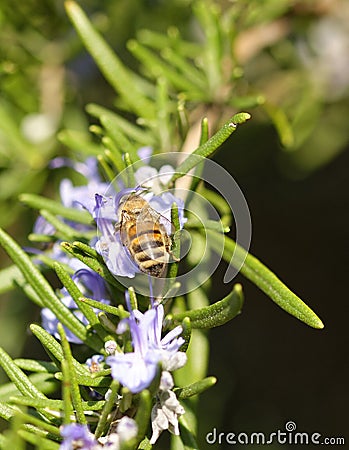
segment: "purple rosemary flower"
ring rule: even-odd
[[[153,148],[149,146],[142,146],[144,147],[140,147],[137,151],[137,153],[140,159],[142,159],[144,163],[148,164],[150,161],[151,157],[153,153]]]
[[[78,285],[83,295],[90,297],[105,304],[109,304],[110,302],[109,297],[105,283],[102,277],[91,270],[87,269],[79,269],[72,277],[73,281]],[[48,308],[43,308],[41,312],[43,327],[52,335],[59,339],[59,334],[57,330],[58,320],[51,310]],[[62,297],[61,301],[70,309],[72,310],[74,314],[80,321],[86,325],[88,324],[87,320],[79,309],[67,290],[64,287],[61,291]],[[83,342],[78,338],[77,338],[73,332],[65,328],[67,338],[70,342],[80,344]],[[94,309],[96,315],[100,310]]]
[[[58,449],[62,450],[72,450],[76,449],[91,450],[96,450],[102,448],[95,439],[92,433],[88,429],[87,425],[72,423],[73,424],[64,425],[61,429],[60,433],[63,438],[63,441]]]
[[[154,306],[152,310],[147,311],[144,315],[151,311],[155,311],[154,320],[152,324],[148,329],[148,338],[149,348],[158,355],[158,357],[161,362],[163,369],[167,371],[173,371],[185,365],[187,358],[186,353],[178,351],[178,350],[185,341],[182,337],[178,337],[183,331],[181,326],[177,326],[169,332],[162,338],[161,338],[164,315],[164,308],[162,304]]]
[[[166,367],[171,365],[171,370],[175,370],[185,364],[186,360],[186,355],[182,352],[178,352],[180,347],[184,342],[184,338],[178,337],[182,330],[180,326],[169,332],[165,337],[161,339],[162,324],[164,313],[163,306],[159,305],[147,311],[143,315],[140,311],[131,309],[128,295],[126,295],[126,300],[130,313],[130,317],[121,321],[118,328],[118,332],[124,332],[128,324],[131,333],[133,348],[133,352],[127,353],[117,353],[113,356],[107,357],[106,362],[112,367],[112,377],[128,388],[133,393],[137,393],[148,387],[151,383],[155,376],[159,363],[161,363]]]
[[[70,179],[62,179],[60,186],[60,195],[62,203],[65,207],[82,208],[87,209],[92,214],[95,202],[95,193],[104,193],[109,185],[101,180],[98,170],[98,163],[96,159],[91,157],[84,162],[76,162],[66,158],[56,158],[51,163],[51,167],[56,168],[66,166],[72,167],[76,171],[85,176],[88,181],[86,185],[74,186]]]
[[[106,192],[108,184],[103,182],[100,177],[98,170],[98,162],[94,157],[87,158],[85,162],[77,162],[67,158],[60,158],[52,159],[50,164],[50,168],[70,167],[85,176],[87,183],[86,185],[74,186],[70,179],[62,179],[60,186],[60,193],[61,201],[64,206],[79,209],[83,208],[87,210],[92,214],[95,204],[95,194],[98,192]],[[61,248],[59,242],[55,242],[45,253],[54,260],[59,261],[68,265],[75,270],[87,267],[82,263],[74,258],[69,257]],[[33,232],[37,234],[41,234],[49,236],[54,235],[56,229],[40,215],[34,226]],[[87,231],[94,230],[92,226],[70,221],[64,219],[65,222],[75,229],[81,231]],[[36,254],[41,253],[41,250],[29,248],[26,251]]]
[[[55,231],[55,227],[47,221],[44,217],[40,216],[39,216],[36,221],[33,228],[33,233],[41,235],[51,236],[54,235]]]
[[[120,201],[126,196],[136,192],[137,188],[124,188],[114,196],[106,197],[100,194],[96,194],[93,216],[96,222],[100,235],[95,247],[98,252],[102,255],[107,266],[111,273],[117,276],[122,276],[132,278],[140,271],[121,242],[119,232],[115,231],[119,220],[118,213]],[[159,171],[149,166],[144,166],[135,171],[135,177],[138,184],[147,189],[152,189],[148,192],[142,194],[142,188],[139,188],[140,194],[159,215],[165,219],[162,223],[165,227],[168,234],[172,234],[171,219],[171,208],[173,203],[176,203],[178,208],[180,227],[182,228],[186,220],[184,216],[184,202],[167,191],[163,192],[164,187],[174,173],[174,169],[170,166],[162,166]]]
[[[58,450],[100,450],[104,449],[117,450],[121,449],[123,443],[129,441],[137,436],[138,430],[136,422],[131,418],[124,416],[118,422],[116,426],[115,431],[104,437],[99,438],[97,442],[94,436],[89,430],[87,425],[83,425],[74,423],[62,426],[60,433],[63,438],[63,440]]]
[[[55,169],[65,167],[71,167],[77,172],[81,173],[87,180],[91,180],[95,182],[100,182],[101,178],[98,171],[98,162],[96,158],[92,157],[87,158],[84,162],[76,161],[66,157],[55,157],[49,164],[50,168]]]
[[[116,214],[114,204],[114,199],[111,197],[103,197],[102,195],[96,194],[94,215],[100,235],[98,240],[95,245],[97,252],[102,255],[110,272],[116,275],[132,278],[136,275],[135,274],[140,272],[138,268],[133,262],[125,251],[120,239],[120,234],[115,232]]]

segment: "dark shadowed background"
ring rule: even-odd
[[[275,306],[264,294],[241,276],[236,279],[244,285],[245,301],[242,315],[228,325],[211,331],[211,357],[209,373],[217,376],[219,381],[216,387],[201,397],[202,410],[211,409],[201,427],[201,436],[215,428],[223,432],[263,432],[269,434],[278,430],[285,431],[285,422],[294,421],[299,432],[319,432],[324,437],[347,436],[347,407],[349,399],[348,380],[349,373],[348,346],[348,296],[347,292],[349,215],[348,210],[348,180],[349,152],[345,152],[323,169],[302,180],[291,181],[281,177],[277,165],[278,149],[269,130],[263,130],[256,141],[256,146],[269,146],[260,158],[260,169],[252,174],[235,168],[240,154],[248,155],[251,149],[244,145],[244,135],[249,133],[245,128],[230,145],[231,160],[226,159],[223,151],[216,158],[239,182],[249,204],[253,227],[251,252],[276,272],[280,278],[316,311],[325,324],[324,330],[314,330],[294,319]]]

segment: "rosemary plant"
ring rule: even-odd
[[[236,88],[242,76],[230,50],[235,36],[231,26],[239,12],[235,6],[223,14],[214,3],[202,1],[195,3],[194,12],[206,35],[202,44],[185,41],[175,29],[165,35],[143,30],[127,47],[140,62],[145,78],[125,66],[95,28],[78,4],[70,0],[66,2],[66,11],[82,42],[118,96],[115,111],[90,103],[86,111],[99,122],[89,128],[98,143],[88,145],[69,129],[61,131],[59,138],[71,152],[71,157],[52,159],[51,171],[64,167],[84,175],[85,183],[77,186],[67,177],[60,184],[60,202],[30,192],[20,196],[20,201],[40,213],[30,238],[36,247],[23,250],[7,232],[0,230],[0,244],[15,264],[0,273],[2,292],[18,285],[41,310],[42,324],[31,324],[30,329],[46,350],[47,360],[13,359],[0,348],[0,364],[11,382],[0,388],[0,416],[11,423],[10,429],[0,437],[0,448],[23,449],[27,442],[37,449],[151,449],[163,431],[173,433],[172,449],[197,448],[196,396],[216,384],[216,377],[207,376],[208,348],[207,329],[224,325],[242,312],[244,291],[240,284],[233,285],[229,294],[215,303],[209,302],[213,275],[220,260],[226,261],[225,282],[231,282],[238,271],[280,307],[310,327],[321,329],[324,325],[314,312],[257,258],[248,253],[250,222],[246,201],[232,177],[210,160],[212,155],[235,133],[251,118],[250,110],[266,101],[259,95],[238,95]],[[292,132],[281,113],[265,103],[285,145],[291,145]],[[63,286],[55,291],[44,275],[48,271],[54,271]],[[83,362],[80,349],[90,357]],[[227,233],[235,227],[235,240]]]

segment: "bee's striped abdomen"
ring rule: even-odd
[[[164,274],[169,260],[171,241],[164,227],[160,222],[156,212],[150,208],[146,201],[139,196],[131,196],[131,198],[124,203],[120,218],[121,225],[120,228],[121,242],[129,251],[130,255],[141,271],[156,277],[160,277]]]

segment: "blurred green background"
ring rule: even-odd
[[[218,377],[218,385],[202,396],[199,423],[202,448],[213,448],[204,443],[205,435],[214,427],[223,432],[274,432],[290,420],[296,421],[298,431],[318,432],[325,436],[344,436],[347,431],[348,376],[347,290],[344,285],[347,278],[348,206],[349,74],[349,5],[345,0],[298,1],[267,0],[258,2],[241,1],[243,18],[234,24],[237,35],[235,54],[244,70],[244,76],[236,89],[239,94],[260,93],[267,98],[269,107],[247,108],[254,118],[237,132],[214,158],[234,176],[247,198],[253,222],[252,252],[278,274],[283,281],[312,307],[325,322],[325,330],[318,331],[308,328],[280,310],[252,285],[240,276],[236,279],[243,284],[246,299],[243,314],[228,325],[211,331],[211,353],[209,373]],[[113,109],[114,94],[81,44],[65,14],[63,2],[51,0],[32,0],[14,4],[9,0],[4,0],[0,7],[0,222],[22,245],[29,245],[26,236],[33,226],[35,215],[16,200],[21,192],[38,192],[57,198],[58,174],[48,171],[47,165],[52,156],[70,154],[56,134],[67,127],[80,133],[88,143],[93,140],[87,130],[91,120],[84,111],[85,105],[92,101]],[[125,63],[135,69],[139,66],[126,50],[126,42],[144,28],[165,33],[169,27],[177,27],[187,39],[200,41],[201,35],[192,13],[190,0],[154,1],[123,0],[103,2],[90,0],[79,2],[99,30]],[[27,333],[28,324],[39,319],[39,313],[18,289],[2,295],[0,302],[0,344],[13,356],[42,356],[40,348]],[[281,142],[276,129],[282,118],[274,107],[282,108],[294,132],[293,142]],[[212,292],[212,301],[224,295],[224,285],[221,292]],[[1,267],[10,264],[1,249]],[[215,277],[221,281],[224,269],[223,265]],[[218,2],[223,10],[232,3]],[[166,449],[166,436],[159,441]],[[263,20],[255,19],[263,11]]]

